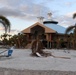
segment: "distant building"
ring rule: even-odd
[[[42,40],[46,40],[47,42],[47,48],[51,48],[55,47],[55,44],[57,44],[57,40],[62,39],[66,38],[65,37],[64,33],[65,33],[66,28],[63,27],[57,24],[59,23],[50,19],[46,20],[48,21],[43,21],[43,17],[37,17],[39,18],[39,22],[37,22],[29,27],[21,31],[22,33],[27,35],[28,39],[32,41],[35,37],[36,38],[37,35],[39,35]],[[50,13],[49,14],[50,16]]]

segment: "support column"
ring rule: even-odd
[[[47,48],[51,48],[51,34],[47,34]]]

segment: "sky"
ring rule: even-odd
[[[74,25],[76,21],[76,20],[72,18],[73,15],[76,11],[76,0],[0,0],[0,15],[2,15],[6,17],[10,21],[11,25],[11,32],[9,33],[14,34],[16,34],[23,30],[24,29],[32,25],[38,21],[37,17],[42,16],[43,16],[45,20],[49,17],[46,16],[48,15],[46,14],[51,12],[52,14],[52,19],[59,22],[58,24],[62,26],[67,27],[71,25]],[[3,29],[2,24],[0,24],[0,34],[3,33],[4,33],[4,27]]]

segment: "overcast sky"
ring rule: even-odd
[[[59,22],[59,25],[66,27],[72,25],[76,24],[75,23],[75,21],[76,20],[72,19],[73,14],[76,12],[76,0],[0,0],[0,15],[2,15],[8,18],[11,23],[11,30],[12,34],[13,32],[15,33],[20,31],[37,22],[38,21],[37,18],[39,16],[43,16],[46,20],[47,18],[47,13],[51,12],[52,13],[52,17],[54,21],[55,20]],[[0,26],[0,30],[3,30],[2,26],[1,28]]]

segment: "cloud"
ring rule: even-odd
[[[70,25],[75,25],[76,21],[76,20],[73,19],[73,14],[76,12],[70,12],[72,13],[68,13],[64,15],[58,16],[54,19],[56,20],[60,23],[58,24],[61,25],[65,27],[72,26]]]
[[[72,2],[66,2],[65,5],[69,7],[72,6]]]
[[[47,3],[52,1],[54,0],[37,0],[39,1],[35,0],[0,0],[0,15],[4,15],[9,17],[13,16],[11,17],[14,17],[26,20],[32,21],[36,21],[38,19],[35,19],[39,16],[42,16],[46,18],[47,18],[47,14],[50,10],[53,14],[54,15],[55,15],[54,19],[58,21],[60,25],[66,26],[66,27],[75,23],[75,22],[72,18],[72,16],[74,12],[69,13],[64,15],[59,15],[59,13],[58,15],[59,11],[55,10],[54,11],[49,8],[50,7],[45,6],[46,4]],[[65,3],[65,0],[64,2],[66,6],[70,6],[74,3],[72,2],[67,2]],[[62,4],[61,2],[60,4]]]
[[[0,15],[11,16],[25,16],[18,10],[17,12],[15,9],[5,8],[7,7],[4,7],[0,8]],[[9,12],[9,10],[10,10],[10,11]]]
[[[40,15],[44,16],[48,11],[49,11],[51,10],[47,7],[38,3],[34,3],[37,1],[38,0],[29,0],[31,1],[27,0],[11,0],[13,1],[9,0],[4,1],[6,0],[0,0],[0,6],[1,4],[0,11],[0,15],[11,16],[24,19],[29,20],[35,20],[37,16],[38,17]],[[42,2],[46,2],[46,0],[42,0]],[[45,9],[46,9],[46,10],[45,11]],[[34,2],[34,1],[35,1],[35,2]]]
[[[35,20],[37,18],[35,17],[41,16],[45,16],[46,14],[49,10],[50,9],[41,5],[34,4],[34,5],[28,7],[27,5],[25,6],[21,6],[20,10],[21,8],[21,12],[22,10],[26,16],[25,18],[31,20]],[[45,11],[45,9],[46,9],[46,10]]]
[[[1,22],[0,24],[0,31],[4,31],[5,33],[5,29],[3,25],[2,24]]]
[[[4,28],[0,26],[0,31],[3,30],[4,32]]]
[[[69,2],[65,2],[64,4],[69,7],[73,7],[71,6],[76,5],[76,1],[67,1]]]
[[[16,29],[11,29],[10,33],[8,34],[14,35],[20,33],[20,31]]]

